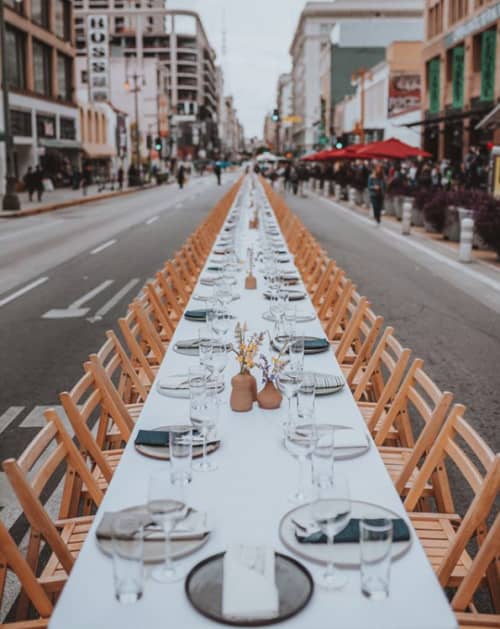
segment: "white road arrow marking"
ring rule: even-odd
[[[85,316],[89,312],[90,308],[80,308],[83,304],[92,299],[98,294],[114,283],[114,280],[107,280],[74,302],[66,309],[54,309],[47,312],[41,318],[50,319],[77,318]]]
[[[0,435],[4,431],[17,416],[24,410],[25,406],[14,406],[6,410],[0,417]]]
[[[127,293],[135,286],[140,282],[139,278],[135,278],[131,280],[121,289],[107,302],[98,310],[94,316],[87,319],[89,322],[93,323],[102,319],[112,308],[116,306]]]
[[[1,300],[0,301],[0,307],[4,306],[17,298],[23,295],[31,290],[44,283],[50,278],[46,277],[42,277],[15,292]]]

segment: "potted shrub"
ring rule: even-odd
[[[476,203],[474,210],[475,230],[479,236],[486,244],[489,247],[496,252],[498,260],[500,260],[500,201],[485,193],[477,193]]]
[[[423,209],[426,203],[431,200],[435,193],[429,188],[418,188],[415,194],[413,207],[412,214],[412,224],[419,227],[424,227],[424,220]]]
[[[427,232],[439,233],[444,229],[446,218],[446,210],[449,201],[447,191],[441,190],[436,192],[430,200],[423,206],[424,222],[424,226]]]

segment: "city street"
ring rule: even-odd
[[[117,325],[117,321],[144,283],[181,244],[239,175],[232,174],[223,176],[223,185],[219,188],[212,177],[194,179],[181,191],[176,185],[164,186],[93,205],[72,208],[21,220],[0,221],[0,351],[4,357],[0,369],[0,458],[17,457],[44,423],[43,410],[58,403],[57,394],[73,385],[82,374],[82,362],[103,343],[105,330]],[[9,511],[11,492],[0,472],[0,505],[3,509],[2,518],[10,527],[19,515],[18,505]]]
[[[304,198],[288,194],[286,199],[292,210],[296,212],[333,259],[342,267],[357,286],[360,293],[368,297],[374,311],[384,317],[384,325],[393,325],[397,336],[405,347],[411,348],[413,358],[419,357],[424,360],[424,368],[441,388],[453,392],[455,401],[466,405],[468,419],[495,452],[500,449],[500,434],[498,430],[500,419],[500,376],[497,362],[500,355],[500,271],[490,277],[471,279],[466,273],[475,273],[474,269],[441,257],[437,261],[433,250],[412,246],[415,237],[395,237],[388,227],[376,229],[373,223],[342,207],[314,195]]]

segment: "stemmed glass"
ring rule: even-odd
[[[163,527],[165,538],[165,562],[152,571],[152,578],[162,583],[171,583],[183,578],[176,569],[172,559],[171,542],[171,535],[178,523],[187,517],[188,510],[185,498],[185,486],[171,486],[169,471],[163,471],[150,476],[147,508],[155,524]]]
[[[208,326],[202,326],[199,330],[199,340],[198,344],[199,350],[199,356],[200,366],[203,367],[209,371],[212,371],[211,367],[212,363],[213,341],[211,330]]]
[[[218,341],[214,341],[212,345],[212,368],[214,373],[217,397],[217,403],[220,404],[220,400],[219,391],[222,387],[223,375],[225,369],[228,361],[228,349],[225,343]]]
[[[226,308],[231,303],[233,299],[233,295],[230,282],[226,279],[228,278],[224,277],[218,281],[215,286],[215,291],[214,295],[217,300],[222,308]]]
[[[199,463],[193,464],[193,469],[204,472],[214,471],[218,466],[207,458],[207,441],[210,431],[217,427],[218,415],[219,411],[217,401],[217,390],[213,388],[206,388],[204,397],[204,401],[196,417],[191,417],[192,424],[199,430],[203,438],[203,455],[202,459]]]
[[[327,538],[327,543],[331,545],[331,553],[326,552],[329,557],[327,567],[323,574],[316,576],[316,581],[319,585],[328,589],[342,589],[347,582],[346,576],[337,570],[331,557],[334,552],[334,537],[345,528],[350,521],[351,513],[351,503],[348,483],[345,478],[336,476],[333,485],[320,486],[318,498],[311,504],[311,516],[321,531]]]

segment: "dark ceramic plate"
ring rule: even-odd
[[[288,619],[297,614],[304,609],[311,599],[314,587],[311,575],[307,569],[294,559],[279,553],[275,553],[275,566],[276,584],[279,594],[279,611],[277,616],[256,619],[232,618],[223,615],[222,608],[223,562],[224,553],[220,553],[207,558],[192,568],[186,579],[185,586],[186,595],[195,609],[204,616],[222,624],[236,626],[264,626],[278,623]]]

